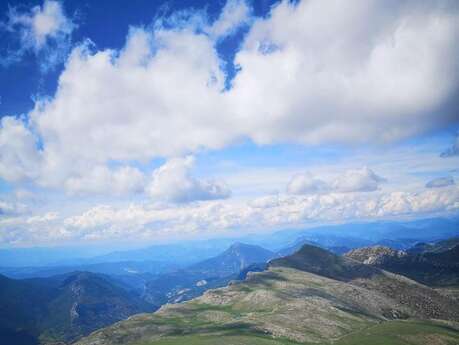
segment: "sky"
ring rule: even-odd
[[[324,224],[458,215],[459,202],[459,2],[451,0],[357,1],[347,2],[335,0],[269,1],[224,0],[220,1],[113,1],[39,0],[35,1],[0,1],[0,247],[109,243],[156,243],[185,239],[240,235]]]

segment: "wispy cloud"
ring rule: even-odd
[[[249,25],[253,18],[251,12],[253,12],[245,0],[228,0],[226,4],[223,8],[221,13],[218,19],[209,26],[205,31],[210,34],[213,39],[217,40],[225,37],[232,34],[236,31],[241,27],[245,25]]]
[[[441,177],[433,179],[426,183],[426,188],[441,188],[451,186],[455,184],[454,178],[450,176],[446,176],[448,177]]]
[[[7,21],[1,24],[0,29],[8,32],[12,42],[16,41],[16,48],[3,52],[4,56],[0,59],[0,63],[6,66],[22,59],[27,54],[33,54],[37,57],[41,70],[45,72],[52,68],[57,64],[63,62],[71,48],[71,36],[72,32],[76,27],[75,23],[66,15],[60,2],[51,0],[45,0],[42,6],[36,6],[28,10],[22,11],[15,7],[10,7]]]

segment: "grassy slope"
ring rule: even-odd
[[[352,345],[364,344],[405,345],[431,344],[436,345],[459,344],[459,332],[442,324],[429,321],[416,321],[417,318],[429,319],[433,316],[458,321],[459,306],[452,300],[442,296],[430,289],[405,278],[368,267],[352,260],[343,259],[314,248],[304,248],[304,250],[286,259],[274,260],[267,271],[252,274],[243,282],[232,284],[225,288],[207,291],[203,296],[185,303],[165,306],[155,313],[138,315],[96,332],[81,341],[77,345],[163,345],[183,344],[224,345],[325,344]]]
[[[424,344],[429,337],[440,334],[459,343],[459,332],[428,321],[386,321],[382,314],[388,308],[401,308],[398,304],[379,295],[343,282],[339,282],[294,269],[277,267],[265,272],[252,275],[243,283],[231,285],[227,288],[209,291],[202,297],[186,303],[166,306],[156,313],[138,315],[97,332],[77,344],[84,345],[119,345],[150,345],[199,344],[259,345],[328,344],[329,339],[334,339],[333,344],[344,345],[357,344],[382,344],[411,345]],[[424,343],[413,336],[426,332]]]
[[[332,344],[339,345],[421,345],[427,344],[434,345],[450,345],[459,344],[459,332],[458,330],[439,322],[410,320],[411,321],[388,321],[369,328],[366,330],[346,336]]]
[[[437,345],[453,345],[459,343],[459,332],[451,327],[440,323],[428,321],[388,321],[371,326],[366,329],[353,333],[333,342],[314,343],[317,345],[326,345],[330,344],[337,345],[422,345],[428,344]],[[208,334],[204,335],[200,334],[195,334],[183,336],[173,336],[154,341],[137,343],[136,345],[218,345],[224,344],[233,345],[292,345],[297,343],[282,339],[274,339],[267,336],[263,336],[249,333],[244,334],[243,330],[238,334],[230,333]]]

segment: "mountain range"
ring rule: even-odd
[[[230,281],[238,278],[238,274],[246,268],[254,264],[265,263],[276,256],[276,254],[268,250],[258,246],[245,244],[237,242],[228,248],[228,249],[219,255],[175,272],[160,275],[153,280],[147,283],[144,295],[145,299],[151,303],[157,305],[161,305],[165,303],[175,303],[184,301],[198,296],[210,288],[214,288],[224,286]]]
[[[458,234],[454,219],[445,221],[428,220],[426,225],[417,222],[401,223],[375,223],[367,225],[378,234],[359,237],[363,230],[362,224],[346,225],[350,234],[339,232],[345,227],[339,225],[306,230],[290,230],[285,233],[274,233],[259,241],[263,242],[269,237],[279,241],[268,245],[269,249],[250,243],[232,242],[214,256],[208,257],[229,241],[227,239],[189,244],[151,247],[137,251],[115,252],[106,256],[107,262],[100,262],[101,257],[86,258],[71,265],[67,262],[62,265],[0,267],[0,304],[0,344],[53,344],[57,342],[72,342],[94,331],[129,317],[122,325],[132,326],[131,320],[150,317],[162,324],[164,319],[158,316],[167,311],[198,305],[206,314],[213,315],[210,326],[227,330],[227,324],[213,319],[223,317],[237,324],[240,320],[246,329],[242,330],[235,326],[235,333],[248,332],[252,344],[254,335],[261,343],[272,344],[271,340],[285,344],[297,341],[330,341],[348,337],[346,330],[358,334],[367,326],[377,331],[381,327],[391,327],[387,320],[394,320],[396,327],[417,327],[414,320],[421,318],[423,327],[438,329],[439,325],[432,323],[431,319],[441,319],[456,323],[454,302],[459,300],[459,237],[443,239],[446,234]],[[345,322],[331,329],[338,338],[324,334],[312,336],[304,328],[295,331],[307,334],[304,338],[288,335],[296,333],[291,327],[281,322],[282,318],[293,320],[296,313],[309,320],[311,317],[292,306],[292,314],[284,308],[284,303],[302,305],[311,312],[315,312],[325,325],[334,325],[341,316]],[[211,304],[209,311],[202,305],[208,296],[214,296],[220,291],[240,296],[222,310]],[[173,316],[174,320],[182,320],[180,325],[169,325],[179,334],[194,334],[192,330],[183,330],[182,316]],[[275,321],[268,318],[254,304],[266,305],[265,313],[278,315]],[[180,247],[183,252],[174,252],[171,260],[151,260],[165,257],[167,250],[173,251]],[[386,236],[401,227],[410,229],[388,239]],[[325,304],[322,314],[307,303]],[[435,237],[433,227],[450,224]],[[159,337],[169,344],[171,335],[159,332]],[[159,313],[140,316],[131,315],[159,309]],[[341,293],[340,289],[356,295],[352,301]],[[221,314],[220,311],[229,312],[228,308],[238,312],[234,315]],[[381,304],[377,310],[372,307],[373,299]],[[193,309],[189,316],[200,320]],[[273,287],[274,295],[265,291],[269,286]],[[134,339],[143,339],[143,335],[133,334]],[[115,261],[132,257],[134,261]],[[247,302],[245,312],[238,309]],[[150,326],[149,320],[145,325],[147,334]],[[454,308],[448,314],[449,302]],[[255,292],[246,297],[242,292]],[[402,238],[407,232],[412,238]],[[420,237],[414,236],[417,228]],[[351,325],[353,319],[359,326]],[[259,278],[264,283],[255,283]]]
[[[459,342],[459,303],[431,288],[409,279],[347,257],[337,255],[318,247],[305,245],[293,255],[269,261],[267,271],[248,274],[246,280],[232,283],[226,287],[207,291],[204,295],[185,303],[164,305],[157,313],[138,315],[98,331],[79,341],[76,345],[185,344],[308,344],[430,344],[434,340],[439,344],[451,344]]]
[[[107,252],[107,248],[20,248],[0,249],[0,274],[4,268],[16,267],[61,266],[71,267],[104,263],[133,262],[153,261],[185,267],[218,255],[232,244],[237,241],[262,247],[275,252],[297,245],[290,254],[301,247],[301,241],[309,241],[308,243],[317,245],[340,254],[355,248],[372,245],[383,245],[398,249],[407,249],[419,242],[431,242],[453,237],[459,235],[459,216],[445,218],[431,218],[409,221],[383,221],[326,225],[302,229],[286,229],[271,233],[257,233],[237,238],[223,238],[209,239],[202,241],[186,241],[182,242],[149,246],[144,248]]]
[[[142,312],[153,311],[154,308],[136,296],[130,293],[106,276],[87,272],[74,272],[74,273],[48,278],[39,278],[20,280],[14,280],[0,275],[0,322],[1,326],[0,339],[0,344],[21,344],[28,345],[58,341],[71,341],[92,331],[126,318],[131,315]]]
[[[253,263],[266,262],[276,254],[257,246],[235,243],[218,256],[173,272],[156,275],[147,275],[141,272],[131,272],[131,275],[120,275],[120,267],[136,268],[140,269],[153,263],[119,263],[118,267],[114,263],[89,265],[90,268],[98,267],[111,270],[112,275],[80,271],[47,277],[49,273],[60,269],[55,267],[38,271],[46,277],[26,279],[13,279],[0,275],[0,344],[30,345],[58,341],[70,342],[95,330],[138,313],[152,311],[169,302],[177,302],[190,299],[201,294],[209,288],[227,285],[231,279],[235,279],[240,271]]]

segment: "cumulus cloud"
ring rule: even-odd
[[[287,193],[300,195],[304,194],[337,193],[366,192],[370,192],[378,190],[380,184],[387,180],[377,175],[370,169],[366,167],[362,167],[364,168],[347,170],[342,173],[331,182],[327,182],[314,177],[309,173],[295,175],[287,185]]]
[[[105,166],[89,166],[85,164],[78,169],[72,163],[68,162],[71,173],[62,181],[62,185],[56,184],[55,175],[48,175],[46,169],[50,169],[49,165],[53,166],[53,162],[46,164],[41,151],[37,149],[37,139],[22,118],[5,117],[0,120],[0,177],[9,182],[20,182],[30,180],[36,180],[39,185],[56,187],[57,186],[63,187],[68,192],[73,194],[88,193],[101,193],[118,195],[143,191],[145,182],[143,174],[137,169],[127,166],[114,169],[110,169]]]
[[[295,141],[309,143],[337,142],[341,143],[386,142],[401,139],[457,120],[457,98],[459,70],[458,60],[453,58],[459,54],[459,9],[456,3],[449,1],[423,2],[415,1],[387,2],[360,0],[350,2],[313,0],[296,2],[284,1],[274,8],[269,17],[255,21],[235,61],[241,69],[235,78],[230,95],[248,135],[258,143],[266,144],[275,141]],[[451,106],[445,109],[449,101]]]
[[[90,186],[92,177],[81,177],[93,167],[106,166],[113,161],[129,166],[134,161],[147,161],[155,157],[176,157],[206,149],[219,149],[246,137],[262,145],[281,142],[320,143],[336,142],[353,144],[362,142],[377,143],[401,139],[458,120],[444,106],[455,103],[459,75],[459,31],[459,8],[451,1],[426,2],[410,1],[389,3],[377,1],[358,0],[347,3],[312,0],[297,2],[284,1],[273,8],[269,16],[254,20],[234,61],[240,67],[230,90],[225,90],[226,74],[216,48],[219,35],[225,35],[247,21],[247,4],[242,1],[232,1],[226,5],[219,19],[206,30],[186,21],[175,27],[157,24],[150,28],[132,28],[124,47],[119,50],[98,50],[87,44],[73,50],[60,77],[55,95],[38,101],[29,115],[31,126],[40,143],[34,155],[42,160],[41,174],[33,180],[44,186]],[[341,191],[374,191],[380,181],[370,174],[362,173],[337,182],[334,187]],[[56,27],[62,26],[40,24],[41,39],[33,41],[33,48],[51,40]],[[43,7],[28,14],[25,18],[34,18],[35,13],[56,13],[46,9],[53,3],[48,0]],[[11,148],[10,157],[23,157],[24,144]],[[210,23],[205,17],[200,23]]]
[[[189,202],[203,200],[225,199],[229,197],[231,193],[225,185],[217,182],[197,179],[191,176],[190,171],[194,164],[194,158],[191,156],[183,158],[174,158],[170,160],[153,172],[152,180],[148,187],[148,192],[153,199],[162,200],[177,203]]]
[[[0,121],[0,177],[10,182],[17,182],[26,179],[35,178],[39,171],[40,164],[41,160],[40,153],[37,149],[35,138],[22,119],[11,117],[3,117]]]
[[[315,178],[309,173],[305,173],[303,174],[298,174],[293,177],[287,186],[287,193],[292,194],[309,194],[322,193],[327,192],[331,190],[330,186],[325,182],[319,179]]]
[[[338,192],[369,192],[376,191],[379,187],[380,183],[387,181],[385,179],[377,175],[370,169],[366,167],[364,167],[360,169],[349,170],[343,173],[343,174],[336,178],[332,185],[334,190]]]
[[[29,10],[24,12],[13,7],[9,10],[7,22],[2,25],[4,29],[20,42],[17,50],[13,51],[8,51],[7,56],[0,61],[6,65],[21,59],[23,55],[30,52],[41,58],[41,66],[44,71],[52,67],[59,62],[63,62],[71,46],[71,35],[76,25],[67,17],[60,2],[51,0],[45,0],[42,6],[36,6]]]
[[[426,183],[426,188],[439,188],[444,187],[451,186],[455,184],[454,178],[451,176],[446,176],[448,177],[444,177],[436,178]]]
[[[236,135],[223,114],[228,108],[221,92],[224,84],[224,77],[212,43],[208,36],[185,29],[176,31],[161,29],[151,32],[140,29],[133,29],[124,48],[119,52],[109,50],[96,52],[87,46],[81,46],[73,51],[59,80],[59,85],[55,98],[38,102],[30,117],[43,143],[43,172],[40,181],[42,185],[63,185],[69,176],[112,161],[122,162],[147,161],[155,157],[170,157],[205,147],[217,149],[231,142]],[[151,46],[154,40],[156,48]]]
[[[418,192],[364,193],[335,193],[298,196],[280,195],[270,196],[244,201],[227,201],[215,200],[198,203],[182,204],[178,206],[147,204],[133,204],[123,207],[104,205],[93,207],[84,212],[65,217],[60,217],[53,213],[26,218],[14,217],[0,220],[0,230],[7,229],[9,231],[0,231],[0,243],[45,243],[62,241],[129,240],[153,240],[163,237],[212,234],[238,232],[242,229],[268,230],[305,225],[312,221],[317,222],[350,221],[358,219],[386,219],[390,217],[444,215],[459,211],[459,188],[451,186],[446,188],[430,189]]]
[[[452,146],[447,149],[440,154],[441,157],[445,158],[449,157],[458,156],[459,154],[459,134],[457,137],[456,135],[455,141]]]

